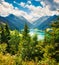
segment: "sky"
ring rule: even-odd
[[[24,17],[29,21],[31,22],[36,20],[40,18],[40,17],[47,16],[59,15],[59,0],[0,0],[0,16],[6,17],[11,14],[12,14],[19,17],[19,16],[23,16]]]

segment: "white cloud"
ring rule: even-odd
[[[41,3],[44,7],[43,8],[39,6],[35,6],[31,4],[29,6],[28,2],[26,3],[22,2],[19,4],[18,2],[17,4],[25,8],[28,8],[30,11],[30,13],[24,12],[23,10],[19,10],[17,7],[13,7],[13,5],[1,0],[2,4],[0,4],[0,16],[5,16],[3,17],[10,15],[8,14],[13,14],[17,16],[24,16],[27,20],[31,22],[34,21],[43,16],[50,16],[55,15],[59,15],[59,10],[58,12],[59,9],[57,7],[57,10],[53,10],[53,12],[50,8],[50,4],[49,6],[50,2],[48,5],[48,2],[45,3],[44,1],[41,1]],[[15,1],[14,3],[16,3]]]
[[[5,0],[0,0],[0,3],[4,1]]]
[[[24,7],[26,5],[24,4],[26,3],[22,2],[21,1],[20,6]]]
[[[27,8],[31,11],[29,15],[33,18],[30,19],[33,21],[43,16],[48,16],[59,15],[59,12],[57,11],[51,11],[49,8],[51,7],[49,5],[45,6],[45,3],[44,5],[45,7],[43,8],[39,6],[35,7],[34,5],[30,5],[26,4],[25,7]]]
[[[29,4],[31,4],[31,1],[26,2]]]
[[[43,2],[43,4],[42,5],[45,4],[46,7],[48,4],[50,10],[56,10],[59,9],[59,0],[38,0],[39,2]],[[37,0],[36,0],[37,1]]]
[[[13,2],[16,3],[16,1]]]
[[[24,16],[26,19],[31,20],[32,17],[25,12],[21,10],[19,10],[16,6],[15,8],[10,4],[6,2],[2,2],[2,4],[0,4],[0,16],[6,17],[7,16],[10,14],[13,14],[17,16]]]
[[[3,1],[1,5],[0,3],[0,15],[3,16],[7,16],[12,12],[13,8],[13,6],[12,5],[8,3]]]
[[[59,3],[59,0],[54,0],[54,2]]]
[[[41,4],[44,8],[45,6],[45,4],[42,0]]]
[[[24,7],[25,8],[28,4],[28,6],[31,5],[31,1],[27,1],[27,3],[22,2],[19,4],[20,3],[16,3],[22,7]]]

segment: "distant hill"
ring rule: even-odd
[[[37,28],[41,30],[43,30],[51,26],[50,25],[50,24],[57,19],[58,16],[54,15],[55,16],[48,16],[42,17],[36,21],[34,22],[32,23],[34,23],[34,27],[32,28]]]
[[[15,30],[13,29],[22,30],[23,29],[25,24],[27,24],[30,29],[35,29],[36,28],[42,30],[43,30],[49,27],[49,23],[50,24],[55,20],[57,19],[55,18],[59,17],[55,15],[53,16],[44,16],[35,21],[31,23],[26,19],[22,16],[18,16],[18,17],[12,14],[10,14],[10,15],[6,17],[1,17],[0,15],[0,22],[3,22],[8,24],[10,28],[10,29]]]
[[[34,25],[33,28],[34,28],[40,25],[50,17],[48,16],[45,16],[41,17],[37,20],[32,23]]]
[[[23,29],[25,24],[29,25],[27,26],[30,27],[31,27],[32,24],[30,23],[22,16],[17,17],[17,16],[10,14],[12,15],[10,15],[7,17],[1,17],[0,15],[0,22],[2,22],[7,23],[12,30],[15,29],[19,30]]]

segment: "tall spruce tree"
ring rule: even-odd
[[[1,43],[6,42],[5,37],[4,29],[1,25]]]
[[[10,37],[10,33],[8,25],[6,23],[5,28],[5,38],[7,45],[6,51],[9,52],[11,52],[9,50],[10,48],[9,43]]]
[[[19,46],[22,46],[20,53],[22,55],[22,59],[25,60],[25,58],[28,59],[30,59],[30,48],[31,38],[29,34],[29,29],[27,25],[28,24],[25,24],[23,34],[22,32],[23,37],[22,35],[22,40],[21,41],[23,42],[19,42],[22,44]]]
[[[6,42],[7,44],[10,39],[10,33],[7,23],[5,26],[5,34],[6,38]]]
[[[26,39],[28,35],[29,31],[29,29],[27,25],[28,24],[25,24],[23,34],[23,39]]]
[[[8,41],[10,38],[10,32],[8,27],[6,23],[5,25],[1,25],[1,43],[4,43],[2,42],[7,43],[8,43]]]

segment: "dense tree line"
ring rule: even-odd
[[[4,24],[6,25],[1,24],[0,29],[0,58],[1,62],[0,63],[2,65],[8,65],[9,63],[10,62],[10,65],[31,65],[29,64],[34,65],[58,65],[59,63],[59,21],[58,23],[59,19],[59,17],[56,21],[51,24],[51,27],[49,31],[46,31],[45,29],[45,39],[41,41],[38,41],[37,39],[37,35],[36,34],[32,36],[30,36],[29,31],[30,31],[27,25],[28,24],[25,24],[23,32],[22,30],[20,34],[20,32],[16,30],[12,31],[10,30],[7,24]],[[8,58],[7,60],[2,57],[7,57],[5,58],[9,57]],[[6,62],[9,58],[9,61],[7,64]],[[5,61],[4,63],[3,59],[6,60]],[[12,61],[14,63],[11,63],[11,59]],[[1,56],[2,58],[2,60],[1,60]]]

